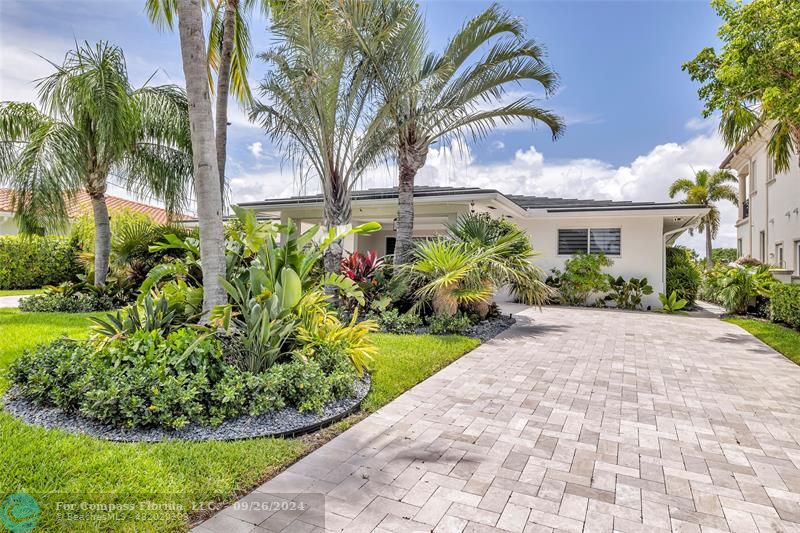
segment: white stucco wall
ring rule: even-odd
[[[796,157],[790,159],[791,170],[775,175],[774,181],[768,182],[767,166],[772,164],[767,152],[766,142],[762,139],[755,139],[748,148],[749,155],[738,157],[736,169],[742,174],[749,174],[755,169],[755,186],[748,193],[750,204],[750,215],[748,219],[739,222],[737,229],[737,238],[741,240],[743,255],[750,255],[771,264],[777,265],[779,261],[778,246],[783,245],[784,268],[789,269],[796,275],[800,275],[800,254],[797,249],[800,245],[800,166]],[[766,250],[764,258],[760,255],[760,231],[765,231]]]
[[[610,274],[626,278],[635,277],[639,278],[646,277],[654,292],[643,300],[644,306],[661,307],[657,294],[664,291],[663,270],[663,218],[659,216],[612,216],[589,218],[549,214],[544,218],[514,221],[528,231],[531,236],[534,248],[540,254],[534,262],[548,272],[553,268],[563,269],[564,263],[571,256],[558,256],[558,229],[609,228],[620,228],[621,250],[619,256],[608,256],[615,263],[606,270]]]
[[[15,221],[4,213],[0,213],[0,236],[16,235],[18,231]]]

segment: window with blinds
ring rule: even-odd
[[[572,255],[576,253],[591,253],[596,254],[603,253],[607,255],[621,255],[621,230],[618,228],[590,228],[586,229],[558,229],[558,255]]]

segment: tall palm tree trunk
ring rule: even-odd
[[[396,227],[396,238],[394,258],[395,264],[404,264],[410,262],[412,258],[413,248],[414,206],[414,188],[415,178],[418,170],[424,166],[427,154],[427,148],[420,150],[401,148],[398,154],[399,175],[398,192],[398,209]]]
[[[212,112],[207,78],[206,51],[200,0],[177,0],[182,60],[187,90],[193,157],[194,179],[199,229],[204,292],[203,311],[207,312],[217,305],[223,304],[227,301],[225,292],[219,280],[225,275],[224,241],[222,215],[222,203],[216,154]]]
[[[222,202],[224,208],[225,179],[228,107],[230,80],[230,71],[234,42],[236,15],[238,7],[238,0],[227,0],[224,11],[222,46],[217,80],[216,103],[216,140],[217,162],[219,173],[219,179]]]
[[[706,266],[709,270],[713,267],[712,252],[713,247],[712,242],[712,236],[711,223],[707,221],[705,226],[706,250]]]
[[[101,286],[105,284],[109,267],[111,233],[110,228],[110,219],[103,187],[101,190],[94,190],[89,192],[91,200],[93,212],[95,231],[94,268],[94,285]]]
[[[351,200],[349,191],[334,187],[329,197],[325,198],[324,207],[324,225],[328,228],[333,228],[351,223]],[[340,272],[342,258],[344,251],[342,240],[340,239],[327,248],[323,256],[324,267],[326,272]]]

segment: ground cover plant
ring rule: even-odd
[[[761,320],[742,317],[728,317],[723,320],[738,325],[795,363],[800,365],[800,331],[795,330],[780,324],[777,324]]]
[[[311,439],[276,439],[266,438],[232,442],[166,442],[154,444],[122,444],[30,426],[4,413],[0,413],[0,461],[5,465],[0,475],[0,488],[6,493],[23,490],[37,497],[42,508],[41,530],[70,530],[74,524],[58,520],[51,504],[56,496],[44,497],[44,492],[62,495],[61,499],[72,503],[89,500],[121,503],[157,494],[187,508],[166,513],[146,509],[137,520],[133,513],[121,513],[119,522],[111,524],[81,524],[81,530],[131,530],[151,527],[160,531],[184,531],[187,511],[210,502],[230,502],[241,491],[253,486],[307,452],[313,444]],[[373,387],[362,407],[367,412],[373,411],[476,346],[479,341],[462,337],[416,336],[373,334],[371,338],[377,348],[372,363]],[[25,350],[65,334],[84,338],[90,334],[90,314],[24,313],[11,309],[0,309],[0,389],[7,389],[6,369]]]

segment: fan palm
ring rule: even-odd
[[[287,155],[304,176],[319,179],[324,197],[323,223],[330,228],[349,224],[351,217],[351,191],[366,170],[378,161],[388,146],[383,109],[374,104],[374,82],[369,68],[342,22],[348,9],[369,8],[370,2],[346,2],[335,4],[320,0],[297,0],[292,8],[274,16],[272,31],[278,41],[277,46],[259,56],[272,67],[258,88],[263,99],[252,106],[251,118],[262,125],[271,139],[286,150]],[[343,248],[339,241],[325,251],[325,271],[339,272]],[[381,19],[370,18],[361,27],[368,39],[379,39],[383,28]]]
[[[412,0],[376,0],[367,4],[390,6],[388,10],[400,13],[386,39],[370,40],[355,31],[360,47],[373,66],[394,132],[392,143],[399,169],[399,185],[395,263],[401,264],[411,259],[414,216],[413,195],[416,174],[425,164],[429,149],[434,143],[466,134],[474,139],[483,138],[497,126],[523,120],[546,124],[555,140],[564,130],[563,120],[551,111],[541,108],[531,95],[515,96],[507,90],[524,82],[534,82],[549,95],[557,88],[557,74],[543,61],[544,53],[540,45],[526,37],[523,22],[495,4],[465,23],[451,39],[441,54],[427,53],[426,30],[419,9]],[[357,30],[362,25],[356,20],[349,26]],[[486,50],[482,56],[475,58],[477,50]]]
[[[271,0],[204,0],[202,5],[210,14],[207,54],[209,88],[214,91],[214,72],[216,76],[215,113],[215,140],[221,192],[224,196],[227,143],[228,107],[229,94],[233,95],[241,105],[247,107],[251,103],[252,95],[247,76],[252,53],[252,45],[247,14],[257,10],[266,17],[270,10]],[[173,28],[177,7],[176,0],[146,0],[146,11],[151,21],[160,27]]]
[[[738,183],[738,178],[727,170],[718,170],[712,173],[707,170],[696,171],[694,180],[686,178],[679,179],[672,183],[669,189],[669,194],[672,199],[680,193],[686,194],[683,202],[691,204],[698,204],[709,208],[709,213],[702,218],[699,228],[700,232],[705,232],[706,242],[706,264],[709,269],[713,266],[712,253],[712,240],[717,236],[720,226],[720,213],[715,203],[725,199],[735,205],[739,204],[737,193],[731,184]]]
[[[170,213],[183,208],[190,195],[192,170],[187,100],[182,90],[174,86],[146,86],[134,89],[129,82],[123,50],[104,41],[93,45],[87,43],[67,53],[62,66],[54,65],[56,72],[38,81],[39,107],[29,103],[0,102],[0,183],[7,183],[14,191],[16,217],[22,233],[56,231],[64,227],[67,219],[67,203],[83,188],[91,199],[95,228],[94,284],[103,285],[107,276],[111,238],[109,218],[105,195],[111,174],[128,190],[137,194],[148,193],[164,201]]]
[[[210,312],[215,306],[227,303],[227,294],[221,283],[226,273],[224,231],[222,217],[222,195],[219,184],[212,112],[208,84],[206,80],[205,42],[204,38],[201,0],[176,0],[182,61],[189,105],[189,120],[191,127],[191,137],[200,244],[200,254],[203,278],[203,313]]]

